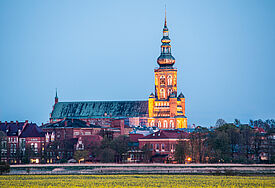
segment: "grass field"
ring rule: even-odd
[[[275,187],[275,177],[269,176],[222,176],[200,175],[4,175],[0,177],[0,187],[69,187]]]

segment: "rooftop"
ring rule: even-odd
[[[148,112],[148,101],[87,101],[85,102],[59,102],[55,105],[51,115],[51,119],[62,119],[66,117],[69,118],[78,118],[76,119],[85,118],[92,118],[113,117],[118,118],[129,117],[138,117],[147,116]]]

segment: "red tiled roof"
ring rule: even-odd
[[[78,139],[81,139],[84,143],[89,145],[90,144],[100,144],[100,142],[104,139],[99,135],[90,135],[88,136],[82,136]]]
[[[32,137],[44,137],[44,133],[45,134],[35,123],[28,123],[24,128],[22,131],[21,135],[20,136],[21,138]]]
[[[263,133],[267,133],[266,132],[263,128],[259,127],[257,127],[255,128],[257,132]]]
[[[130,140],[132,142],[138,142],[138,138],[139,139],[143,137],[145,136],[142,134],[129,134]]]
[[[139,139],[173,139],[184,138],[188,138],[189,134],[186,132],[179,130],[159,130],[158,132],[154,133],[151,134],[141,138]]]

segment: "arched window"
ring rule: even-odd
[[[170,120],[170,128],[174,128],[174,124],[173,120]]]
[[[154,121],[151,121],[151,127],[155,126],[154,125]]]
[[[161,121],[158,122],[158,127],[161,128]]]
[[[165,121],[164,119],[164,128],[168,128],[167,123],[166,119]]]
[[[182,128],[181,125],[181,121],[179,120],[177,120],[177,126],[178,128]]]
[[[168,85],[172,85],[172,76],[170,74],[167,79],[167,81]]]
[[[160,78],[160,85],[165,85],[165,76],[163,74]]]
[[[162,88],[160,90],[160,98],[165,98],[165,90],[166,89]]]
[[[168,89],[168,95],[170,96],[172,94],[173,90],[172,89]]]

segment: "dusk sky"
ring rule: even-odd
[[[150,93],[154,91],[154,70],[157,66],[156,60],[160,53],[162,30],[164,23],[164,7],[167,6],[167,21],[171,39],[172,53],[176,60],[175,66],[178,70],[178,92],[183,92],[186,98],[186,114],[188,118],[188,124],[207,126],[214,125],[218,118],[222,118],[229,122],[233,122],[235,118],[239,118],[244,124],[250,119],[262,119],[275,118],[275,0],[239,0],[223,1],[219,0],[173,1],[71,1],[41,1],[1,0],[0,5],[0,107],[0,121],[28,120],[39,124],[47,122],[54,103],[55,88],[58,89],[59,101],[114,100],[147,100]]]

